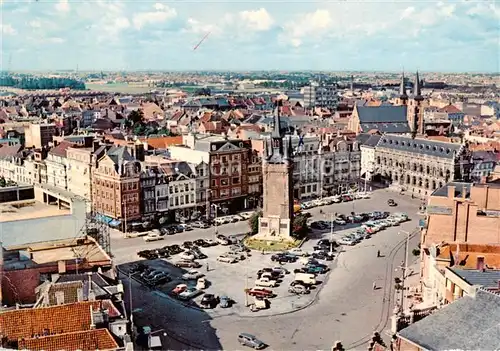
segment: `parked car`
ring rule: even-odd
[[[233,257],[229,256],[225,254],[223,254],[217,257],[217,261],[225,263],[230,263],[230,264],[238,262],[238,260]]]
[[[297,284],[293,286],[290,286],[288,290],[290,293],[299,294],[308,294],[310,293],[310,289],[306,287],[308,286]]]
[[[279,266],[278,267],[274,267],[273,266],[272,271],[280,273],[282,276],[290,273],[290,271],[283,267]]]
[[[277,286],[277,281],[275,280],[269,279],[269,277],[263,277],[261,278],[256,280],[255,282],[255,286],[269,287],[273,287]]]
[[[230,242],[227,237],[221,234],[217,234],[215,239],[219,244],[224,245],[229,245],[230,243]]]
[[[312,254],[312,257],[316,259],[319,259],[328,261],[332,261],[334,258],[334,254],[329,252],[321,251],[320,251]]]
[[[179,224],[179,228],[180,226],[183,230],[184,231],[192,231],[193,229],[190,225],[186,224],[182,223],[184,224]]]
[[[171,292],[172,295],[177,295],[181,293],[187,289],[189,287],[185,284],[178,284]]]
[[[196,221],[191,223],[191,227],[195,228],[199,228],[203,229],[211,227],[206,223],[202,221]]]
[[[244,260],[246,259],[247,255],[240,252],[227,252],[226,255],[230,257],[232,257],[239,261]]]
[[[389,199],[387,202],[388,205],[392,207],[397,206],[397,204],[393,199]]]
[[[249,289],[246,291],[249,296],[252,296],[260,298],[271,298],[276,296],[273,292],[273,291],[268,289],[256,287]]]
[[[271,256],[271,261],[282,262],[292,263],[297,261],[298,259],[298,257],[294,255],[283,253],[279,253]]]
[[[186,260],[194,260],[195,258],[195,257],[191,252],[185,251],[186,252],[182,252],[179,256],[181,259]]]
[[[204,292],[193,287],[188,287],[187,289],[177,295],[178,298],[182,300],[188,300],[201,294]]]
[[[257,278],[260,279],[265,277],[271,280],[277,280],[283,277],[284,276],[280,273],[272,270],[270,271],[259,270],[257,273]]]
[[[204,276],[204,274],[196,270],[191,270],[182,275],[182,279],[185,280],[196,280]]]
[[[164,237],[158,229],[158,232],[151,232],[147,234],[147,235],[143,237],[143,240],[146,242],[150,242],[154,241],[163,240],[164,238]]]
[[[196,246],[203,247],[205,248],[210,246],[211,245],[207,243],[206,240],[202,239],[196,239],[198,240],[194,240],[193,242]]]
[[[214,246],[218,245],[218,242],[212,239],[204,239],[205,242],[210,246]]]
[[[181,260],[174,263],[175,266],[181,268],[199,268],[202,266],[199,262],[195,261],[194,261]]]
[[[309,253],[305,251],[300,248],[293,248],[289,250],[288,249],[288,253],[299,256],[303,256],[304,257],[309,256]]]
[[[227,308],[231,307],[233,303],[232,299],[225,295],[221,296],[220,295],[219,302],[219,306],[222,308]]]
[[[202,298],[200,302],[200,306],[203,308],[215,308],[219,301],[218,297],[213,294],[205,294]]]
[[[354,238],[346,237],[342,237],[338,242],[343,245],[354,246],[357,242]]]
[[[256,350],[260,350],[266,347],[266,344],[261,341],[254,336],[250,334],[246,333],[242,333],[238,335],[238,341],[241,345],[250,347]]]

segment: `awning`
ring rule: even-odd
[[[121,222],[120,220],[116,220],[115,219],[111,220],[108,224],[111,226],[116,227],[120,226]]]
[[[100,214],[99,213],[95,215],[95,218],[99,221],[109,225],[112,220],[113,222],[113,218],[110,217],[102,214]]]

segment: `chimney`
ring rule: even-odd
[[[479,270],[485,271],[483,270],[485,270],[484,261],[484,257],[480,256],[481,257],[477,257],[476,265],[476,269]]]
[[[66,273],[66,265],[65,261],[61,261],[63,260],[59,261],[58,262],[58,273]]]
[[[447,192],[448,198],[454,199],[455,197],[455,186],[448,186],[448,194]]]
[[[92,152],[94,152],[98,149],[100,144],[99,140],[93,140],[92,145]]]
[[[63,305],[65,302],[65,296],[63,291],[56,291],[55,294],[56,304],[59,305]]]
[[[84,288],[78,288],[77,291],[77,301],[79,302],[84,300],[83,289]]]

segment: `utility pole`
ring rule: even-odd
[[[410,232],[405,231],[401,231],[401,232],[406,234],[407,235],[405,249],[405,255],[404,266],[402,267],[403,271],[402,281],[401,298],[401,308],[404,313],[405,307],[405,301],[406,297],[405,286],[405,282],[407,274],[408,266],[408,262],[409,244]]]
[[[245,307],[248,307],[249,303],[248,298],[248,265],[244,265],[246,266],[245,275],[245,291],[244,289],[245,295]]]
[[[132,300],[133,302],[132,295],[132,281],[131,275],[130,271],[128,275],[129,281],[129,301],[130,317],[130,321],[132,324],[133,320],[133,313]]]
[[[125,193],[123,201],[124,209],[124,236],[126,239],[128,235],[127,221],[127,196]]]
[[[330,254],[334,253],[333,252],[333,242],[334,224],[334,215],[335,214],[331,213],[331,220],[330,240]]]

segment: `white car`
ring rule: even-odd
[[[293,248],[287,251],[291,254],[293,254],[299,256],[309,256],[309,253],[308,253],[300,248]]]
[[[344,237],[346,238],[342,238],[336,242],[340,243],[338,244],[352,246],[356,244],[356,241],[351,238]]]
[[[143,240],[146,242],[148,242],[162,240],[164,239],[164,236],[160,233],[152,232],[143,237]]]
[[[180,252],[179,258],[183,260],[190,261],[191,261],[195,259],[195,256],[192,254],[188,252],[182,252],[181,254]]]
[[[255,286],[268,287],[275,287],[277,284],[277,282],[266,277],[262,277],[264,278],[258,279],[255,282]]]
[[[182,279],[185,280],[196,280],[202,277],[204,277],[204,274],[196,270],[191,270],[186,273],[182,275]]]
[[[227,263],[235,263],[238,261],[233,257],[232,257],[225,255],[221,255],[217,257],[217,261]]]
[[[188,300],[194,297],[203,293],[204,292],[195,288],[189,288],[189,286],[186,290],[177,295],[178,298],[182,300]]]

